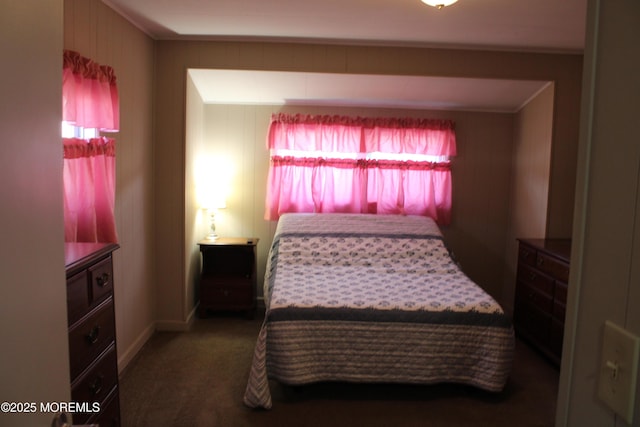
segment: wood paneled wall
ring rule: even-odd
[[[117,155],[116,190],[116,222],[121,248],[114,253],[114,264],[117,338],[120,366],[122,370],[154,330],[156,313],[155,309],[154,266],[154,242],[162,243],[162,237],[155,238],[153,203],[153,91],[154,41],[98,0],[64,0],[64,48],[74,50],[98,63],[112,66],[115,71],[119,90],[121,127],[120,132],[115,134]]]
[[[503,301],[507,301],[507,307],[511,310],[510,303],[514,298],[514,287],[516,275],[517,253],[517,238],[544,238],[547,234],[549,189],[550,183],[554,98],[554,83],[550,84],[516,114],[513,147],[513,162],[510,181],[509,198],[509,218],[507,225],[505,248],[505,276],[503,290]]]
[[[548,207],[548,234],[571,235],[571,228],[578,128],[578,116],[582,57],[578,55],[564,55],[432,49],[284,43],[186,41],[161,41],[156,43],[156,105],[155,196],[158,231],[162,231],[167,244],[157,247],[158,316],[161,321],[186,321],[190,311],[184,288],[190,287],[188,268],[192,268],[197,249],[191,235],[174,225],[192,221],[185,217],[185,204],[190,203],[185,196],[185,108],[187,69],[193,68],[247,69],[405,75],[433,75],[462,77],[545,80],[554,82],[556,87]],[[476,211],[475,215],[465,219],[475,225],[447,229],[445,233],[450,242],[468,242],[461,246],[451,243],[452,249],[467,260],[462,265],[471,272],[477,267],[476,280],[490,283],[498,270],[498,284],[487,284],[488,290],[500,300],[505,237],[506,222],[507,198],[495,202],[493,194],[508,194],[508,176],[503,180],[487,178],[510,168],[511,156],[487,156],[481,145],[469,144],[456,161],[458,166],[467,160],[483,159],[490,167],[466,173],[474,168],[459,167],[458,181],[472,181],[480,178],[494,182],[494,193],[484,196],[475,193],[455,200],[464,205],[457,210],[465,212]],[[493,139],[491,121],[498,119],[489,115],[485,118],[469,118],[489,125],[480,132],[471,131],[474,140]],[[259,227],[247,216],[243,221],[242,233],[256,233]],[[504,249],[486,251],[488,256],[472,257],[465,254],[470,246],[476,254],[498,246]],[[252,114],[235,107],[227,113],[233,122],[236,114]],[[501,124],[496,131],[513,134],[513,126]],[[254,197],[255,211],[260,213],[262,206]],[[175,256],[180,245],[185,257]],[[242,132],[254,132],[251,127],[245,127]],[[464,136],[465,127],[459,130]]]
[[[279,112],[313,114],[336,114],[352,116],[444,118],[455,120],[458,139],[458,155],[452,161],[454,188],[454,216],[452,225],[444,229],[448,246],[458,255],[466,272],[492,294],[499,299],[502,286],[502,270],[506,232],[504,225],[508,217],[508,193],[511,164],[513,128],[513,114],[366,108],[233,105],[205,105],[204,136],[207,152],[224,160],[231,168],[231,191],[226,210],[222,211],[218,229],[223,235],[239,237],[260,237],[259,252],[258,277],[263,277],[267,254],[276,223],[263,220],[269,156],[265,141],[271,113]],[[258,294],[262,295],[260,282]]]

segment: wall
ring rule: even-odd
[[[154,247],[156,232],[154,228],[153,198],[153,141],[152,137],[154,45],[151,39],[99,0],[64,0],[64,48],[74,50],[99,63],[112,66],[115,70],[119,90],[121,127],[120,132],[115,135],[117,155],[116,188],[116,222],[121,248],[114,253],[114,275],[117,339],[119,366],[121,371],[153,332],[155,326]],[[162,244],[162,231],[158,236]]]
[[[547,233],[548,200],[549,196],[554,99],[554,83],[550,84],[533,98],[516,114],[514,139],[512,175],[510,180],[511,184],[509,196],[509,220],[507,221],[505,261],[505,276],[503,300],[507,302],[507,309],[512,312],[512,306],[516,273],[518,238],[544,238]]]
[[[205,211],[200,208],[199,194],[202,190],[202,185],[211,185],[208,179],[211,166],[211,160],[212,156],[208,149],[204,132],[205,117],[204,112],[204,103],[192,80],[188,77],[186,102],[185,171],[185,263],[187,267],[185,273],[185,292],[183,312],[188,322],[164,322],[158,325],[162,330],[187,330],[194,317],[195,311],[194,303],[198,298],[196,285],[199,279],[200,263],[200,255],[199,248],[196,243],[208,234],[208,218]]]
[[[156,76],[156,122],[157,148],[154,152],[156,176],[155,208],[157,231],[162,231],[165,244],[157,246],[158,319],[162,321],[187,322],[184,289],[192,285],[184,281],[192,265],[185,262],[186,256],[176,256],[176,249],[182,254],[193,250],[195,242],[188,242],[185,229],[178,224],[185,224],[185,121],[186,69],[194,68],[250,69],[404,75],[428,75],[509,79],[525,79],[554,81],[556,87],[553,132],[552,161],[550,173],[548,235],[570,235],[572,219],[582,56],[578,55],[561,55],[433,49],[301,44],[288,43],[179,41],[158,41],[157,45]],[[481,200],[474,200],[475,205],[490,211],[492,207]],[[497,262],[497,257],[487,270]],[[500,243],[504,247],[504,236]]]
[[[567,320],[556,425],[618,427],[627,425],[621,418],[616,416],[596,398],[603,325],[607,318],[640,337],[640,313],[637,308],[640,294],[640,130],[637,125],[640,108],[640,38],[640,3],[632,1],[606,1],[590,0],[588,6],[588,31],[585,56],[584,100],[582,109],[576,207],[571,275],[569,286]],[[634,426],[640,426],[640,394],[636,390]]]
[[[62,1],[25,0],[12,2],[0,2],[0,55],[5,58],[0,85],[0,196],[2,203],[0,210],[0,340],[0,402],[61,402],[70,399],[68,361],[63,219],[62,148],[60,135],[62,63]],[[53,414],[38,412],[32,413],[0,413],[0,426],[50,426]]]
[[[500,298],[505,235],[504,225],[508,215],[507,194],[510,173],[511,147],[513,128],[513,114],[479,113],[456,111],[431,111],[367,108],[232,105],[205,105],[204,138],[210,151],[224,159],[232,168],[231,191],[217,228],[222,235],[238,237],[259,237],[258,258],[258,277],[264,277],[266,259],[276,223],[263,220],[269,157],[266,147],[266,136],[271,114],[277,112],[312,114],[336,114],[352,116],[446,118],[456,121],[458,154],[452,161],[452,172],[454,184],[454,214],[452,225],[444,229],[446,244],[458,255],[466,273],[497,298]],[[262,295],[260,282],[257,294]]]

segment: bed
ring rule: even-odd
[[[462,383],[497,393],[503,389],[510,373],[514,348],[514,336],[511,321],[496,301],[466,276],[452,259],[443,242],[441,231],[432,219],[415,216],[348,214],[285,214],[279,220],[268,258],[264,284],[265,318],[258,336],[244,399],[246,405],[253,408],[271,408],[270,379],[290,386],[317,382],[404,383],[417,384]]]

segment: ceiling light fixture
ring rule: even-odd
[[[426,4],[437,8],[438,9],[442,9],[442,8],[453,4],[457,2],[459,0],[421,0],[422,2]]]

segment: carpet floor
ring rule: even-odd
[[[253,410],[243,405],[242,400],[248,376],[255,343],[262,319],[248,320],[239,316],[221,314],[196,320],[191,331],[178,333],[160,332],[154,334],[124,372],[120,380],[121,419],[123,427],[177,427],[330,426],[424,426],[551,427],[554,423],[559,371],[525,343],[518,340],[512,375],[502,393],[489,393],[470,387],[447,384],[428,386],[347,384],[337,383],[290,387],[271,381],[273,404],[272,410]]]

